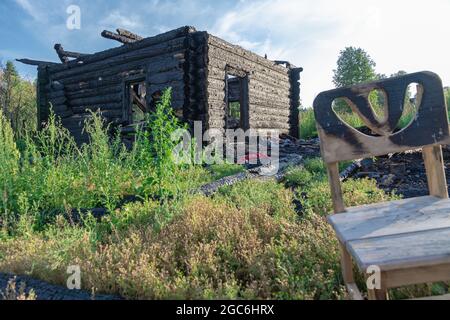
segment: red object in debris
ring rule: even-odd
[[[245,156],[241,158],[238,160],[238,164],[242,164],[247,163],[253,160],[269,159],[271,158],[267,155],[262,153],[250,153]]]

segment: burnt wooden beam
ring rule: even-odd
[[[120,28],[116,29],[116,30],[119,35],[120,35],[128,38],[137,41],[143,40],[144,38],[130,31],[123,29]]]
[[[195,32],[195,28],[189,26],[186,26],[173,30],[151,37],[146,38],[141,41],[137,42],[132,48],[137,51],[142,50],[149,47],[156,46],[160,45],[164,43],[170,43],[173,41],[178,41],[178,39],[182,39],[184,41],[186,35]],[[101,52],[94,54],[92,54],[84,59],[83,60],[84,64],[92,66],[96,63],[106,60],[110,61],[109,60],[120,55],[129,53],[129,48],[125,46],[120,47],[114,48]],[[56,66],[52,66],[52,73],[60,74],[72,68],[77,62],[72,61],[67,64],[59,64]],[[170,52],[174,52],[178,49],[173,48]],[[80,70],[80,72],[84,72],[84,70]],[[76,68],[79,69],[84,69],[82,68]]]
[[[145,113],[147,112],[146,105],[146,104],[145,100],[141,99],[134,91],[131,91],[133,102],[135,104]]]
[[[47,65],[57,65],[58,63],[51,62],[45,61],[36,60],[28,59],[17,59],[15,60],[24,64],[36,66]]]
[[[88,56],[88,54],[83,54],[81,53],[68,51],[64,50],[64,49],[61,44],[55,44],[54,48],[56,51],[62,63],[66,63],[70,61],[69,60],[68,58],[74,58],[76,59]]]
[[[124,44],[128,44],[136,42],[136,40],[135,40],[119,34],[117,34],[107,30],[104,30],[101,34],[102,37],[120,42]]]
[[[54,48],[56,51],[59,58],[62,63],[67,63],[69,61],[68,57],[64,54],[64,50],[61,44],[55,44]]]

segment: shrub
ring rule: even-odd
[[[306,188],[313,182],[322,181],[327,181],[327,174],[326,167],[323,161],[319,158],[309,158],[311,159],[306,159],[303,165],[289,168],[284,178],[286,185],[290,187],[302,187],[306,192]],[[351,161],[344,161],[339,163],[339,170],[344,170],[349,164],[350,166]]]
[[[308,186],[313,180],[315,176],[313,173],[307,170],[302,166],[297,166],[299,167],[293,167],[288,169],[284,178],[284,180],[285,184],[289,187],[299,187],[304,188]]]
[[[8,228],[11,223],[16,219],[14,210],[17,206],[17,175],[19,171],[19,159],[20,155],[15,142],[13,132],[10,124],[3,114],[3,113],[0,109],[0,161],[1,165],[0,176],[0,227],[4,230]]]
[[[256,207],[262,207],[273,217],[293,217],[294,208],[292,203],[293,195],[291,191],[286,189],[281,185],[273,181],[245,180],[231,187],[222,187],[216,197],[217,201],[223,201],[246,211]]]
[[[172,140],[172,136],[181,126],[171,107],[171,88],[164,90],[160,102],[157,103],[155,112],[150,115],[147,121],[147,125],[148,129],[147,134],[149,153],[153,174],[145,178],[144,192],[147,194],[155,192],[159,197],[163,198],[172,194],[171,189],[166,186],[173,181],[176,163],[172,152],[179,142]],[[156,190],[151,189],[155,184]],[[150,190],[145,189],[150,188]]]
[[[212,171],[213,177],[216,180],[218,180],[225,177],[231,176],[244,171],[246,169],[241,165],[228,163],[225,163],[221,164],[214,164],[210,166],[210,170]]]
[[[315,122],[314,112],[312,108],[308,108],[308,109],[301,110],[299,117],[300,117],[300,135],[302,139],[309,139],[317,137],[318,133],[317,134],[316,120]]]
[[[345,205],[349,207],[373,203],[399,199],[399,197],[393,193],[391,194],[387,194],[382,190],[377,187],[375,180],[365,179],[361,179],[355,180],[349,179],[342,184],[343,196]],[[311,184],[308,189],[307,198],[301,200],[304,207],[307,211],[325,215],[332,212],[332,204],[330,188],[327,181],[318,181]]]

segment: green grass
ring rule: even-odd
[[[215,180],[218,180],[222,178],[234,175],[238,173],[244,172],[245,170],[244,166],[236,164],[224,163],[222,164],[214,164],[210,166],[210,170],[212,171],[213,176]]]
[[[309,139],[317,137],[318,134],[313,109],[309,108],[311,109],[305,109],[301,110],[299,117],[300,117],[300,137],[303,139]]]

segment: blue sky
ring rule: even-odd
[[[189,0],[164,1],[160,0],[125,1],[109,0],[39,0],[1,0],[0,5],[0,61],[24,57],[53,61],[58,61],[53,45],[59,42],[68,50],[90,53],[117,46],[116,42],[101,38],[100,34],[103,29],[115,30],[119,26],[148,37],[183,25],[193,25],[199,30],[204,30],[263,55],[267,53],[269,59],[289,60],[295,65],[303,67],[301,97],[305,106],[310,106],[316,94],[332,87],[331,79],[339,51],[349,45],[363,47],[377,63],[376,72],[390,74],[402,69],[409,72],[428,70],[436,72],[443,78],[444,84],[450,85],[450,28],[448,24],[450,9],[450,0],[361,0],[229,0],[225,1]],[[81,10],[81,30],[69,30],[65,27],[68,16],[66,12],[68,5],[78,5]],[[18,64],[19,72],[24,76],[35,77],[35,68]]]

